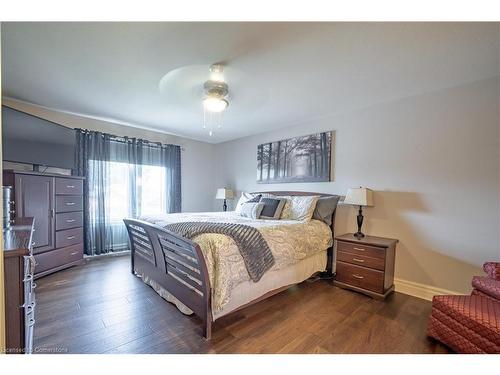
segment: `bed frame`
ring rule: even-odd
[[[213,321],[211,301],[211,288],[206,264],[201,249],[198,244],[156,225],[144,221],[132,219],[124,219],[131,243],[131,272],[134,274],[138,273],[146,276],[160,285],[190,309],[203,320],[203,336],[207,339],[211,338],[212,325]],[[329,194],[291,191],[269,191],[253,193],[265,193],[278,195],[307,196],[313,195],[326,196],[333,196]],[[332,278],[333,246],[327,250],[327,269],[322,273],[323,277]],[[269,292],[262,296],[242,306],[238,310],[278,293],[292,286],[292,284]],[[333,237],[335,213],[333,213],[331,231]]]

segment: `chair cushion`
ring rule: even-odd
[[[474,276],[472,280],[472,286],[476,289],[485,294],[491,297],[500,301],[500,281],[492,279],[488,277]]]
[[[455,296],[443,295],[433,297],[433,316],[439,315],[440,312],[487,340],[500,349],[500,303],[493,300],[476,295],[468,296]],[[463,332],[462,335],[467,338],[467,332]],[[440,310],[436,315],[434,309]]]
[[[429,321],[427,332],[427,335],[442,342],[455,351],[459,353],[475,354],[494,353],[499,349],[488,340],[485,339],[476,334],[459,323],[450,318],[443,318],[444,313],[439,313],[439,310],[434,309]],[[480,346],[476,345],[480,342]]]
[[[490,296],[491,295],[486,294],[481,291],[477,289],[473,289],[471,293],[471,295],[475,295],[485,297],[483,298],[488,298],[494,301],[498,301],[497,299]]]

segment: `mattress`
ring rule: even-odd
[[[263,277],[258,283],[254,283],[250,279],[242,257],[235,242],[229,237],[223,234],[207,233],[198,236],[192,239],[200,246],[206,262],[212,293],[212,308],[214,316],[221,316],[222,311],[227,311],[227,306],[232,306],[232,301],[241,297],[237,288],[241,285],[261,284],[262,279],[268,280],[267,274],[274,274],[273,272],[285,269],[317,254],[326,252],[333,242],[331,229],[323,222],[316,220],[311,220],[307,222],[288,220],[258,220],[242,217],[234,212],[211,212],[207,213],[186,213],[168,214],[157,216],[146,216],[141,219],[162,227],[171,223],[187,221],[215,222],[234,223],[252,226],[258,229],[268,244],[276,263]]]

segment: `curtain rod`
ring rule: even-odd
[[[170,145],[175,146],[179,146],[181,150],[181,151],[185,151],[185,148],[181,146],[173,144],[164,144],[160,142],[155,142],[147,140],[140,138],[123,136],[111,135],[113,134],[99,132],[86,129],[75,129],[83,132],[88,133],[92,132],[101,133],[102,136],[107,135],[114,141],[124,143],[131,142],[133,138],[134,139],[140,140],[142,142],[147,146],[150,147],[162,147]]]

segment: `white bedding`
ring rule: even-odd
[[[140,219],[162,226],[175,222],[192,221],[237,223],[253,226],[258,229],[268,244],[275,259],[275,264],[272,269],[265,274],[263,280],[267,274],[284,269],[316,254],[323,252],[332,245],[332,234],[330,228],[323,222],[316,220],[306,222],[290,220],[258,220],[242,217],[234,212],[208,212],[204,213],[186,213],[168,214],[156,216],[145,216]],[[230,237],[220,234],[207,233],[198,236],[193,239],[200,247],[205,257],[212,290],[212,308],[214,316],[221,316],[222,311],[227,311],[226,306],[231,306],[233,292],[238,286],[243,284],[251,287],[253,284],[260,284],[262,280],[257,283],[253,283],[250,279],[242,258],[235,243]],[[167,295],[162,295],[165,299]]]

